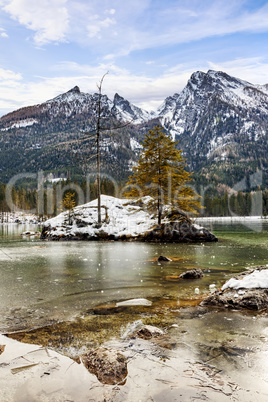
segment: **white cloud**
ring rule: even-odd
[[[8,38],[8,34],[6,33],[5,29],[1,28],[0,29],[0,37],[4,38]]]
[[[104,58],[107,54],[120,57],[137,50],[184,43],[210,37],[242,32],[268,32],[268,4],[249,12],[246,8],[247,3],[242,0],[229,2],[221,0],[194,1],[190,2],[185,0],[159,3],[157,8],[151,0],[136,0],[130,4],[124,0],[90,0],[43,0],[39,2],[35,0],[0,0],[0,4],[6,4],[4,10],[21,24],[34,31],[34,40],[40,45],[53,41],[59,42],[64,40],[78,43],[88,46]]]
[[[69,90],[76,85],[80,86],[81,91],[91,93],[97,92],[97,85],[104,74],[109,71],[108,75],[105,79],[103,85],[103,92],[112,99],[116,92],[138,106],[148,110],[156,109],[163,101],[166,97],[180,91],[185,85],[192,71],[183,71],[172,73],[168,72],[155,79],[146,75],[136,75],[129,71],[112,64],[101,64],[97,66],[85,65],[80,65],[75,62],[62,62],[53,69],[58,73],[53,77],[35,77],[35,82],[24,82],[19,74],[3,71],[3,82],[9,73],[13,81],[12,85],[5,86],[4,90],[5,96],[5,103],[0,101],[0,111],[2,108],[2,113],[6,112],[7,102],[11,111],[23,106],[27,106],[43,102]],[[0,71],[0,89],[1,87],[1,69]]]
[[[198,64],[180,64],[167,69],[155,78],[145,74],[139,75],[110,63],[95,65],[80,64],[68,61],[57,64],[53,69],[55,74],[54,77],[36,77],[30,82],[25,82],[21,74],[8,70],[0,69],[0,112],[5,113],[19,108],[19,107],[32,105],[43,102],[69,90],[76,85],[80,86],[81,91],[91,93],[97,92],[97,85],[104,74],[108,71],[110,72],[103,82],[103,92],[112,99],[116,92],[136,105],[148,110],[154,110],[163,102],[165,98],[181,91],[185,86],[192,73],[197,70],[206,71],[210,69],[225,71],[229,74],[253,83],[266,84],[267,80],[268,62],[259,58],[246,58],[244,59],[238,59],[216,64],[209,61],[202,65]]]
[[[0,68],[0,84],[4,83],[7,81],[18,82],[16,81],[22,80],[22,76],[20,73],[16,73],[10,70],[6,70],[2,68]]]
[[[226,72],[228,74],[247,81],[254,84],[268,84],[268,77],[267,73],[268,69],[268,63],[264,61],[262,57],[253,57],[251,58],[240,58],[219,63],[208,62],[209,68],[214,70]]]
[[[110,10],[105,10],[106,15],[107,14],[114,15],[116,11],[115,9],[108,9]]]
[[[60,42],[65,40],[65,36],[68,28],[69,20],[68,10],[66,6],[67,0],[44,0],[40,1],[32,0],[10,0],[4,8],[5,11],[10,14],[13,19],[19,21],[19,23],[25,26],[29,29],[35,31],[34,40],[39,46],[52,41]]]
[[[101,20],[97,15],[93,17],[92,17],[90,22],[87,27],[88,35],[91,38],[98,37],[100,40],[101,36],[100,34],[102,30],[106,30],[107,29],[111,26],[116,24],[116,22],[114,19],[108,18]]]
[[[209,37],[227,35],[235,33],[248,32],[268,32],[268,3],[259,9],[249,12],[240,7],[243,2],[229,2],[218,0],[213,0],[200,4],[202,2],[186,2],[184,7],[177,7],[176,3],[172,6],[167,8],[152,16],[151,26],[135,30],[135,41],[131,41],[131,44],[127,43],[128,39],[133,37],[134,33],[132,32],[133,26],[130,26],[130,35],[127,31],[124,42],[128,45],[129,52],[134,50],[169,45],[173,45],[195,41]]]

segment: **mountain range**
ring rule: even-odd
[[[177,140],[191,170],[199,183],[221,183],[230,186],[259,170],[267,174],[268,136],[268,85],[258,85],[230,76],[223,72],[210,70],[206,73],[199,71],[192,74],[185,88],[179,93],[167,97],[156,112],[148,112],[136,106],[116,93],[112,101],[105,95],[101,94],[101,126],[105,129],[101,135],[102,171],[118,180],[125,180],[131,172],[131,168],[137,161],[141,148],[141,143],[145,133],[156,124],[162,125],[168,134]],[[41,104],[22,108],[0,117],[0,181],[7,182],[13,175],[24,172],[35,172],[42,170],[55,176],[69,176],[78,180],[88,172],[95,172],[95,142],[94,129],[96,125],[96,113],[99,94],[82,93],[77,86],[67,92]]]

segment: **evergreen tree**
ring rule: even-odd
[[[70,191],[65,194],[65,195],[62,202],[63,207],[68,210],[68,222],[70,226],[71,224],[71,219],[72,211],[76,204],[75,199],[75,192],[70,192]]]
[[[158,214],[158,224],[161,224],[164,204],[168,204],[184,212],[196,213],[196,210],[201,208],[199,197],[192,188],[186,185],[191,179],[191,174],[185,170],[186,164],[185,160],[182,156],[182,151],[175,148],[178,142],[174,142],[171,137],[167,135],[160,126],[156,126],[146,134],[143,144],[143,151],[139,159],[138,165],[133,169],[134,173],[129,179],[127,185],[131,190],[124,195],[131,197],[135,197],[148,195],[152,197]]]

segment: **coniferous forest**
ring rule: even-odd
[[[199,216],[209,217],[210,216],[214,217],[239,216],[249,216],[254,215],[254,203],[257,196],[259,201],[261,196],[262,202],[262,216],[268,216],[268,189],[263,191],[241,192],[233,193],[228,195],[227,191],[220,195],[215,191],[207,191],[201,201],[202,207],[199,211]],[[33,188],[28,188],[24,186],[16,187],[12,187],[12,198],[14,205],[14,209],[26,211],[37,210],[38,190]],[[56,194],[59,189],[69,185],[71,180],[67,180],[57,184],[50,185],[44,190],[44,216],[54,216],[63,210],[54,201],[54,209],[47,208],[47,188],[52,192],[54,200],[56,200]],[[87,183],[84,181],[80,183],[76,183],[83,191],[85,201],[94,200],[97,194],[96,183]],[[7,185],[4,183],[0,183],[0,212],[13,212],[7,204],[5,194]],[[101,193],[108,195],[115,196],[115,189],[113,183],[106,179],[101,180]],[[119,189],[123,187],[125,183],[121,183]]]

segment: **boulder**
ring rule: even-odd
[[[268,309],[268,289],[246,289],[243,291],[236,291],[232,289],[227,289],[223,291],[216,291],[201,302],[200,306],[220,306],[225,308],[234,309],[264,310]]]
[[[159,262],[167,262],[172,261],[170,258],[160,255],[157,260]]]
[[[203,277],[203,275],[204,275],[202,270],[198,268],[193,268],[195,269],[188,270],[180,275],[179,276],[180,279],[198,279]]]
[[[176,346],[176,340],[175,340],[166,334],[165,334],[163,330],[155,326],[149,325],[145,325],[135,333],[140,338],[147,340],[149,340],[160,347],[165,349],[169,349],[170,350],[175,348]]]
[[[221,289],[216,291],[207,297],[201,302],[200,306],[219,306],[227,308],[238,309],[261,310],[268,310],[268,267],[258,267],[257,269],[244,272],[226,282]]]
[[[122,353],[115,349],[109,349],[104,347],[100,347],[91,351],[81,357],[82,362],[88,370],[88,371],[97,376],[99,381],[105,384],[113,385],[117,384],[122,385],[126,382],[126,378],[128,373],[127,368],[127,359]]]
[[[164,335],[164,332],[160,329],[154,326],[148,325],[146,325],[141,328],[141,329],[137,331],[137,336],[144,339],[150,339],[156,337],[158,337]]]
[[[4,352],[5,348],[5,345],[0,345],[0,355]]]

